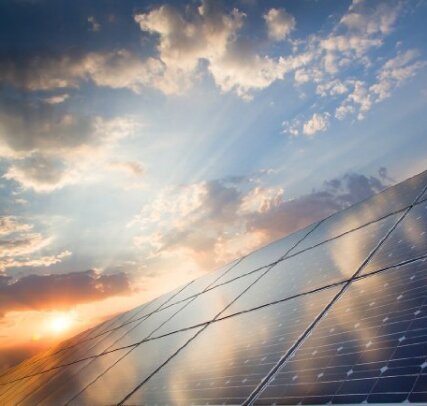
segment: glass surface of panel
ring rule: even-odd
[[[115,365],[107,371],[99,370],[99,372],[105,372],[96,380],[86,380],[84,383],[84,390],[74,396],[68,405],[98,405],[117,404],[130,392],[164,363],[189,341],[200,329],[201,328],[178,332],[162,338],[144,342],[138,346]],[[57,394],[51,399],[56,402],[60,400],[65,400],[65,395],[58,399]]]
[[[305,240],[300,243],[292,253],[308,248],[328,239],[333,238],[344,233],[385,216],[391,213],[396,212],[405,208],[413,203],[421,192],[427,183],[427,171],[383,191],[366,200],[360,202],[325,219]]]
[[[404,261],[427,255],[427,202],[422,202],[412,208],[401,222],[397,226],[372,258],[364,269],[362,273],[369,273],[379,269],[395,265]]]
[[[153,313],[145,319],[139,322],[132,323],[128,325],[126,330],[123,331],[120,337],[110,344],[107,350],[110,351],[114,349],[121,348],[138,343],[156,333],[163,324],[167,323],[171,318],[176,317],[177,314],[185,309],[191,303],[193,299],[191,298],[185,301],[177,303]],[[177,330],[182,329],[179,325]]]
[[[113,352],[97,357],[90,361],[86,361],[58,369],[52,377],[43,380],[44,385],[34,385],[26,390],[26,395],[24,399],[19,399],[23,405],[60,405],[64,404],[72,397],[76,395],[90,382],[96,379],[102,372],[116,364],[122,358],[132,349],[124,349],[122,350]]]
[[[221,317],[260,306],[287,298],[304,292],[308,292],[328,285],[346,280],[352,277],[377,244],[379,240],[385,236],[398,219],[394,214],[378,222],[373,223],[296,255],[285,259],[274,266],[224,312]]]
[[[175,296],[165,305],[173,304],[180,301],[185,300],[193,296],[197,295],[201,293],[213,285],[219,277],[220,277],[224,274],[238,262],[238,260],[236,260],[226,265],[195,280],[184,289]]]
[[[294,404],[355,403],[389,403],[410,401],[427,402],[427,388],[425,378],[427,372],[427,261],[419,261],[403,266],[387,270],[353,282],[349,288],[331,308],[293,355],[288,359],[254,404]]]
[[[153,333],[152,337],[156,337],[186,328],[211,321],[220,313],[248,287],[260,276],[254,273],[224,284],[211,289],[197,296],[185,307],[171,318],[157,330]]]
[[[284,256],[288,251],[311,231],[316,225],[317,223],[309,226],[284,238],[274,242],[251,253],[245,257],[235,266],[228,272],[223,275],[216,283],[216,285],[221,284],[246,274],[269,265],[275,262]]]
[[[300,335],[337,292],[337,288],[333,288],[311,295],[310,300],[301,297],[218,321],[212,323],[175,357],[132,395],[124,404],[129,405],[170,405],[241,404],[292,345]]]

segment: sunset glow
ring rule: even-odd
[[[48,326],[51,333],[58,334],[63,334],[67,332],[73,326],[74,320],[74,315],[71,313],[58,313],[54,315],[53,315],[48,322]]]

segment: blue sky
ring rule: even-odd
[[[0,308],[2,334],[0,345],[11,353],[11,346],[25,346],[46,344],[55,338],[42,323],[57,313],[73,315],[73,333],[117,311],[122,310],[203,274],[235,258],[427,168],[426,109],[427,100],[426,1],[255,1],[194,1],[186,2],[5,0],[0,6],[0,203],[0,290],[5,298]]]

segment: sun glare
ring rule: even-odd
[[[73,315],[70,313],[61,313],[59,314],[55,314],[49,321],[49,327],[51,331],[57,334],[59,334],[69,330],[73,323]]]

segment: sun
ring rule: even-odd
[[[73,314],[69,313],[57,313],[51,317],[48,324],[49,328],[52,332],[56,334],[60,334],[70,329],[73,324],[74,320]]]

